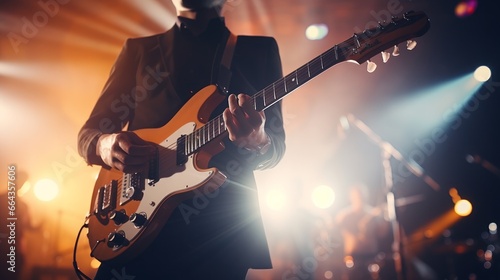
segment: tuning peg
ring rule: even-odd
[[[381,52],[383,63],[386,63],[390,58],[391,54],[389,52],[383,51]]]
[[[369,60],[367,62],[367,70],[369,73],[373,73],[376,70],[377,66],[375,63]]]
[[[400,55],[399,48],[397,45],[395,45],[392,53],[393,56],[398,56]]]
[[[407,40],[407,50],[412,50],[416,47],[417,43],[416,41],[411,40]]]

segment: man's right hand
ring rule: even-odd
[[[104,134],[99,137],[97,145],[96,153],[103,161],[107,165],[120,171],[125,173],[148,172],[149,162],[156,154],[156,148],[153,143],[147,142],[138,137],[135,133],[126,131],[112,134]]]

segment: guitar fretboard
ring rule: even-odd
[[[251,101],[254,107],[258,111],[265,110],[280,100],[293,91],[331,67],[340,62],[344,61],[345,57],[346,47],[340,47],[340,45],[348,44],[352,38],[339,45],[336,45],[289,74],[271,84],[253,95]],[[189,155],[193,153],[201,147],[220,135],[227,131],[222,115],[218,115],[203,126],[197,129],[190,134],[183,136],[185,140],[181,141],[184,147],[184,154]]]
[[[252,100],[254,107],[258,112],[268,108],[302,85],[331,67],[341,62],[350,60],[358,63],[362,63],[374,55],[388,48],[411,38],[421,36],[426,33],[429,28],[429,20],[425,13],[419,12],[409,12],[404,14],[402,18],[393,18],[393,20],[385,25],[380,24],[376,27],[366,30],[359,34],[355,34],[351,37],[341,43],[334,46],[300,67],[294,71],[259,91],[252,96]],[[185,139],[179,139],[183,147],[184,155],[190,155],[203,146],[226,131],[226,127],[224,123],[222,115],[218,115],[203,126],[197,129],[190,134],[182,137]]]

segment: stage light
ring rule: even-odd
[[[385,105],[375,112],[377,116],[371,118],[372,126],[381,136],[392,144],[410,159],[420,164],[434,152],[438,145],[447,140],[449,130],[457,130],[463,123],[465,118],[480,106],[481,98],[476,95],[481,88],[484,82],[477,81],[474,77],[474,71],[470,73],[411,94],[395,98],[391,104]]]
[[[477,81],[481,82],[485,82],[489,80],[491,76],[491,71],[489,67],[485,66],[481,66],[477,68],[474,73],[474,77]]]
[[[324,209],[329,208],[333,203],[335,199],[335,194],[333,190],[329,187],[324,185],[320,185],[313,190],[312,195],[312,199],[315,206],[319,208]]]
[[[455,14],[456,16],[461,18],[466,17],[472,15],[475,11],[477,7],[477,0],[466,0],[457,4],[455,8]]]
[[[472,205],[468,200],[462,199],[458,201],[457,202],[454,207],[454,210],[456,214],[463,217],[468,216],[472,211]]]
[[[458,195],[458,190],[455,188],[450,188],[449,193],[449,194],[452,199],[453,203],[455,203],[456,204],[460,199],[461,201],[461,198],[459,194]]]
[[[494,223],[490,223],[488,227],[490,234],[496,234],[498,229],[497,224],[493,222]]]
[[[57,183],[50,179],[41,179],[35,184],[34,189],[35,196],[40,200],[43,201],[49,201],[53,200],[57,196],[59,192],[59,188],[57,184]]]
[[[377,264],[370,264],[368,267],[369,272],[376,275],[380,272],[380,266]]]
[[[344,258],[344,262],[346,267],[349,268],[353,268],[354,266],[354,261],[352,256],[347,256],[345,257]]]
[[[305,34],[308,40],[320,40],[324,38],[328,33],[328,27],[324,24],[313,24],[306,28]]]
[[[284,209],[287,201],[286,196],[283,191],[275,189],[274,190],[270,190],[267,194],[266,199],[267,204],[270,209],[276,211],[280,211]]]
[[[442,234],[454,224],[462,218],[452,209],[449,210],[425,224],[418,229],[413,231],[408,238],[408,243],[411,247],[411,250],[416,253],[420,252],[425,249],[427,244],[433,244],[437,238],[442,237]]]

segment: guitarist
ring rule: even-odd
[[[207,196],[202,205],[193,198],[181,203],[187,211],[176,208],[159,235],[152,244],[132,260],[125,263],[103,262],[97,272],[96,279],[188,279],[244,279],[249,268],[263,269],[272,267],[260,213],[253,170],[272,168],[279,162],[285,151],[285,138],[280,101],[261,113],[254,110],[248,94],[252,94],[282,77],[281,63],[277,45],[273,38],[256,36],[239,36],[232,57],[230,86],[225,103],[214,109],[213,117],[222,113],[229,135],[224,141],[225,149],[211,158],[211,165],[215,166],[227,176],[227,180],[219,189],[216,195]],[[226,0],[171,0],[177,10],[178,20],[167,32],[151,36],[127,40],[113,67],[102,92],[88,119],[79,132],[78,141],[79,152],[88,164],[114,168],[125,173],[146,172],[151,158],[155,156],[155,144],[142,140],[132,131],[143,128],[158,128],[169,122],[176,112],[203,87],[217,83],[218,76],[222,75],[219,69],[228,31],[220,12]]]

